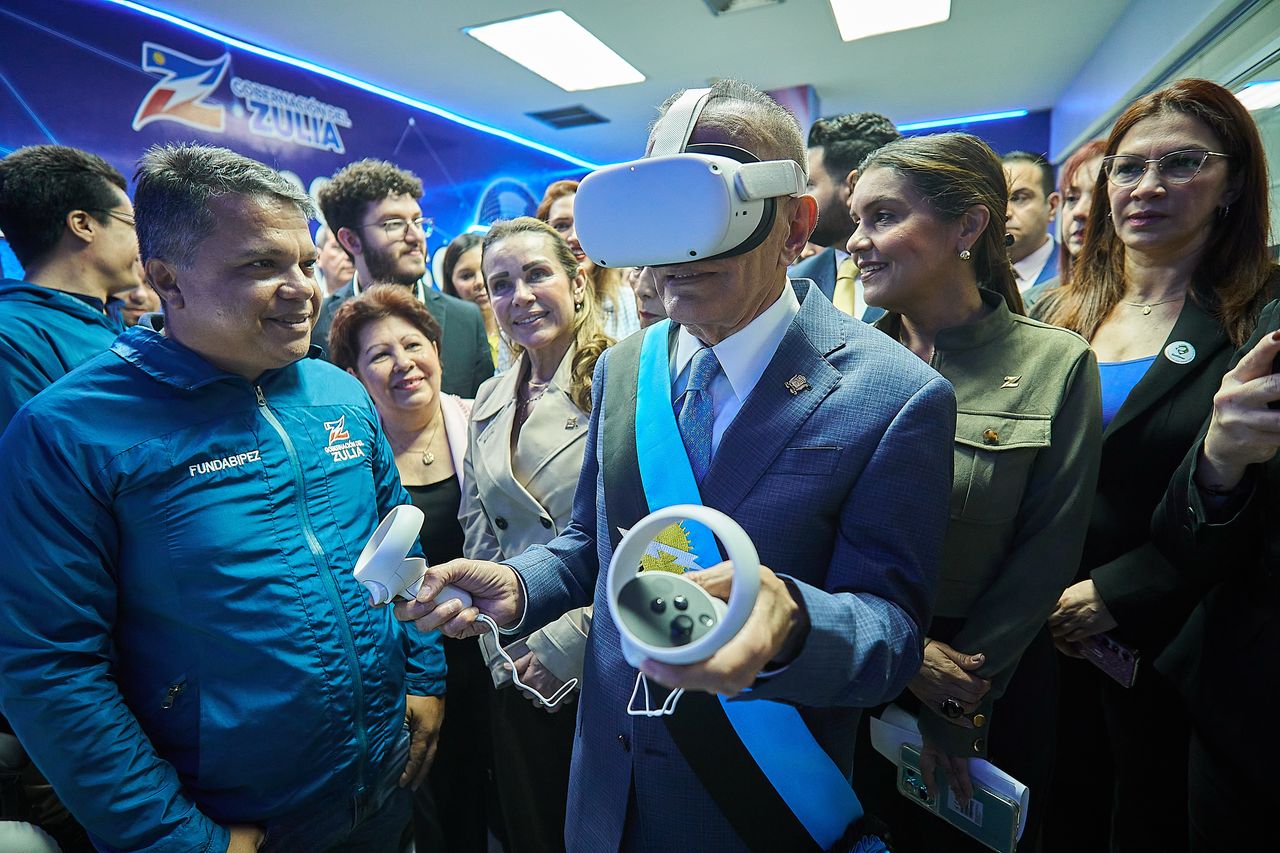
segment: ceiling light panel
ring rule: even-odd
[[[1260,111],[1280,106],[1280,81],[1260,81],[1249,84],[1236,94],[1237,99],[1250,111]]]
[[[882,34],[922,27],[947,21],[950,16],[951,0],[894,0],[890,3],[883,0],[829,0],[843,41],[847,42]]]
[[[581,91],[644,82],[645,76],[565,12],[557,10],[479,26],[464,28],[464,32],[566,91]]]

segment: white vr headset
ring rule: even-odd
[[[599,267],[619,267],[670,265],[739,255],[758,247],[773,227],[777,197],[802,195],[807,188],[803,170],[792,160],[761,161],[754,155],[733,145],[687,143],[710,96],[711,89],[687,90],[658,122],[651,151],[645,158],[605,167],[585,176],[578,189],[574,205],[575,229],[585,254]]]

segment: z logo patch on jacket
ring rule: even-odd
[[[324,450],[331,455],[334,462],[339,462],[361,458],[365,456],[363,439],[351,440],[349,431],[345,427],[345,414],[337,420],[324,423],[324,428],[328,433],[328,443]]]

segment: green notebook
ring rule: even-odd
[[[991,791],[974,781],[974,795],[967,807],[961,807],[949,785],[944,772],[940,768],[937,775],[941,777],[941,788],[925,785],[919,769],[919,750],[913,745],[904,743],[901,747],[901,761],[898,766],[897,785],[899,792],[907,798],[986,846],[1000,853],[1013,853],[1016,847],[1021,808],[1018,802]]]

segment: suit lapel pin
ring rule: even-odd
[[[798,395],[802,391],[811,389],[811,386],[804,375],[798,374],[785,381],[784,386],[792,396]]]
[[[578,428],[578,418],[575,416],[573,416],[568,418],[565,424],[565,430],[571,430]]]
[[[1000,388],[1005,389],[1017,388],[1019,386],[1021,375],[1012,375],[1003,377],[1003,382]]]
[[[1196,349],[1190,342],[1184,341],[1175,341],[1166,346],[1164,353],[1165,357],[1170,361],[1176,364],[1183,365],[1191,363],[1196,358]]]

